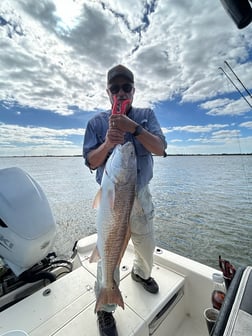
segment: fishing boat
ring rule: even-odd
[[[17,167],[0,169],[0,254],[2,258],[0,272],[0,335],[11,336],[25,335],[38,336],[74,336],[79,335],[88,336],[99,335],[97,317],[94,312],[96,300],[94,289],[96,274],[96,264],[88,262],[96,243],[96,234],[81,239],[73,244],[72,257],[68,260],[61,260],[52,252],[55,234],[55,223],[48,201],[40,186],[29,174]],[[131,279],[131,269],[134,256],[132,243],[130,241],[120,265],[120,288],[126,309],[118,307],[114,314],[119,336],[135,335],[140,336],[199,336],[210,335],[203,312],[212,305],[211,298],[213,287],[212,274],[221,271],[156,246],[154,257],[153,276],[158,282],[160,289],[158,294],[151,294],[145,291],[141,285]],[[237,268],[211,332],[212,336],[231,335],[251,335],[252,325],[252,266]]]

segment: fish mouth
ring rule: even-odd
[[[128,98],[126,97],[118,97],[117,100],[118,102],[122,102],[126,100],[128,100]]]

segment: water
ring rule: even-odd
[[[218,256],[220,255],[236,266],[252,264],[252,195],[251,191],[252,181],[252,156],[227,156],[175,156],[164,158],[155,157],[154,177],[150,185],[156,210],[155,225],[156,238],[159,246],[214,267],[218,269]],[[92,203],[99,186],[95,183],[95,173],[91,174],[88,168],[84,166],[83,159],[79,157],[25,157],[21,158],[0,158],[0,168],[17,166],[25,170],[40,184],[48,198],[57,224],[57,236],[55,244],[55,251],[60,256],[70,257],[74,242],[82,237],[96,232],[95,223],[96,210],[92,209]]]

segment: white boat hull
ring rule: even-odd
[[[153,277],[159,282],[160,290],[158,294],[147,293],[140,284],[133,281],[130,275],[133,258],[133,247],[130,242],[121,264],[121,279],[120,288],[125,304],[125,311],[118,307],[115,313],[118,332],[120,336],[132,335],[141,336],[153,335],[158,336],[200,336],[209,335],[203,315],[203,310],[211,305],[210,299],[212,288],[212,273],[217,270],[170,252],[157,248],[154,258]],[[0,313],[0,335],[12,329],[18,329],[26,331],[29,335],[36,336],[55,335],[59,336],[94,335],[99,335],[98,327],[94,310],[96,298],[93,290],[96,274],[96,264],[89,263],[89,257],[96,242],[96,235],[81,239],[77,245],[77,254],[75,258],[75,269],[68,274]]]

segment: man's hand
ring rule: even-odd
[[[116,129],[122,131],[123,133],[126,132],[134,133],[137,123],[131,119],[127,116],[123,114],[113,114],[115,115],[111,115],[109,121],[109,128],[114,129]]]
[[[137,140],[150,152],[157,155],[162,156],[164,155],[164,144],[160,138],[160,137],[149,132],[145,129],[143,129],[143,130],[139,136],[137,136]],[[119,114],[115,114],[110,116],[109,123],[109,127],[111,130],[116,129],[124,133],[125,132],[129,132],[133,134],[135,131],[138,124],[126,115]]]
[[[124,139],[125,131],[121,130],[116,124],[116,121],[112,119],[115,119],[111,117],[110,118],[109,123],[109,127],[106,135],[105,144],[107,148],[113,148],[115,145],[124,143]]]

